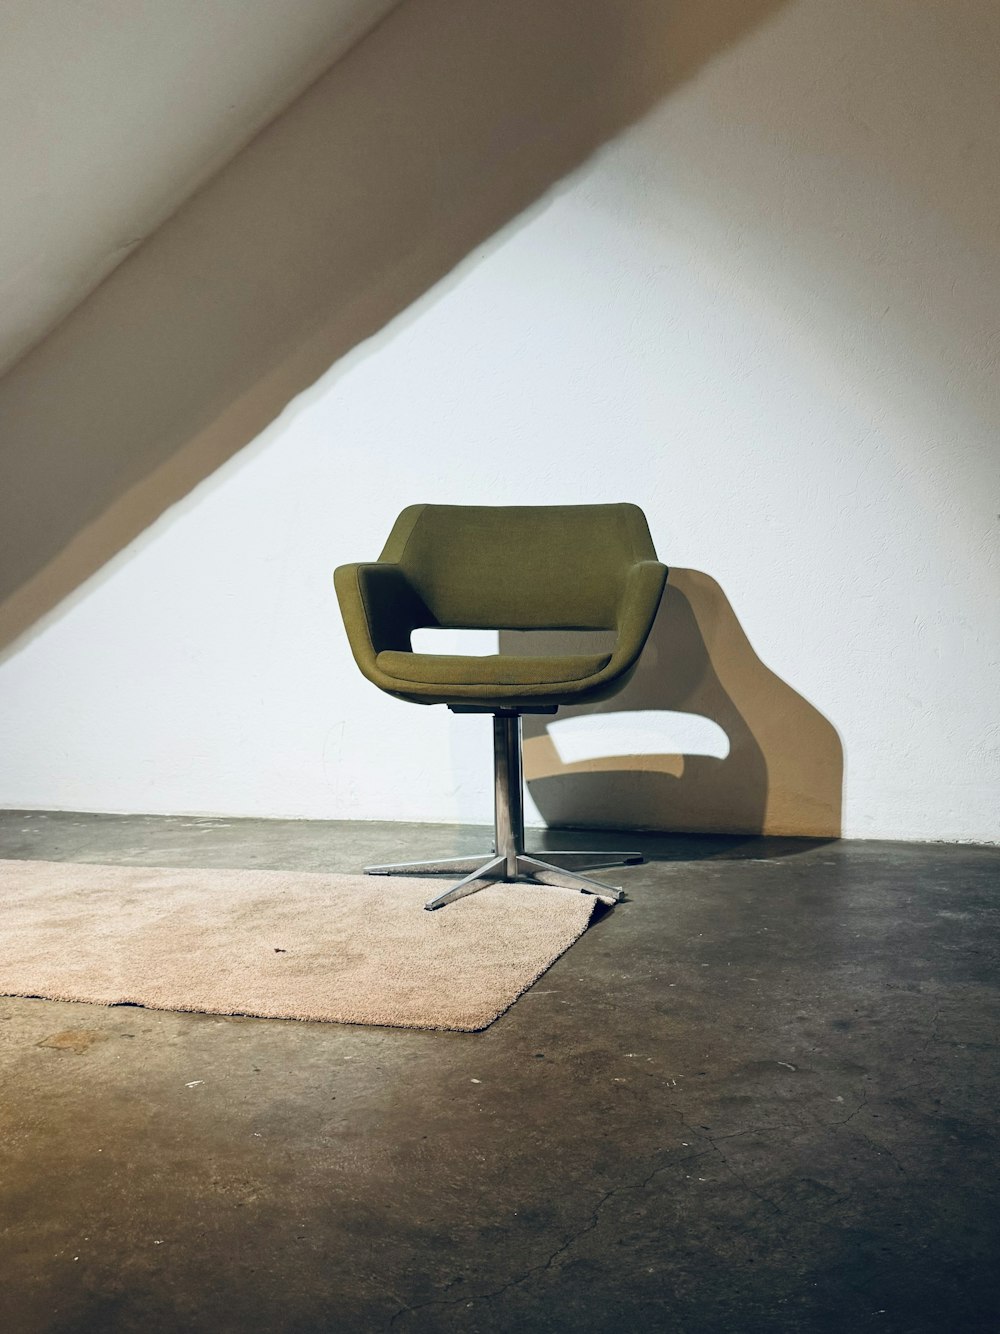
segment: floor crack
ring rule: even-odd
[[[761,1133],[766,1130],[779,1129],[787,1127],[757,1127],[724,1136],[715,1137],[703,1127],[697,1128],[684,1121],[685,1126],[694,1135],[708,1142],[714,1152],[719,1158],[725,1168],[738,1183],[750,1194],[769,1207],[777,1214],[782,1214],[783,1210],[775,1201],[751,1185],[747,1178],[732,1165],[724,1152],[719,1146],[718,1139],[729,1139],[752,1133]]]
[[[942,1012],[940,1007],[934,1011],[931,1019],[930,1028],[930,1032],[921,1049],[921,1054],[925,1054],[931,1043],[937,1039],[937,1032],[939,1019]]]
[[[582,1238],[598,1226],[602,1212],[611,1199],[626,1191],[643,1191],[660,1173],[715,1154],[730,1174],[747,1193],[766,1205],[779,1216],[785,1212],[774,1200],[754,1187],[732,1164],[718,1142],[749,1135],[802,1128],[795,1124],[756,1126],[724,1135],[714,1136],[703,1128],[694,1127],[680,1112],[675,1110],[679,1123],[693,1137],[709,1146],[701,1151],[659,1163],[636,1182],[615,1185],[599,1198],[586,1221],[542,1260],[493,1290],[450,1298],[441,1295],[420,1303],[400,1307],[389,1319],[386,1328],[391,1330],[402,1317],[433,1307],[468,1305],[492,1300],[521,1285],[534,1276],[552,1268],[561,1257]],[[453,1278],[442,1290],[442,1294],[450,1291],[458,1281]],[[669,1151],[661,1149],[654,1156],[654,1161]]]
[[[862,1098],[858,1105],[847,1117],[840,1121],[833,1123],[837,1126],[846,1125],[858,1115],[864,1107],[868,1104],[869,1100],[867,1092]]]
[[[551,1268],[561,1256],[581,1238],[598,1226],[601,1212],[610,1199],[625,1191],[641,1191],[659,1174],[673,1167],[707,1156],[713,1150],[707,1149],[702,1152],[687,1155],[657,1166],[638,1182],[617,1185],[605,1192],[597,1202],[586,1222],[557,1247],[542,1261],[509,1280],[498,1288],[489,1292],[474,1294],[464,1294],[458,1298],[446,1299],[439,1297],[415,1305],[402,1307],[391,1316],[386,1327],[390,1330],[401,1317],[430,1307],[459,1305],[491,1300],[520,1285],[536,1274]],[[456,1284],[454,1279],[443,1290],[447,1291]]]

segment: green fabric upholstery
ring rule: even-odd
[[[666,579],[667,568],[658,562],[643,512],[631,504],[499,507],[423,505],[409,507],[398,517],[378,562],[342,566],[335,571],[335,584],[351,648],[362,674],[389,694],[417,703],[441,703],[488,709],[542,708],[603,698],[620,688],[634,669],[653,622]],[[466,628],[615,630],[616,640],[612,654],[551,657],[468,657],[412,653],[411,632],[422,627]]]
[[[529,686],[579,680],[592,676],[603,669],[610,660],[610,655],[595,656],[527,657],[499,655],[481,656],[453,656],[384,651],[376,656],[376,667],[390,677],[402,680],[433,684]]]

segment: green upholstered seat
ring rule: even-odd
[[[604,668],[610,660],[610,655],[580,656],[521,657],[510,655],[466,656],[405,653],[387,651],[377,654],[376,667],[394,679],[433,684],[496,686],[533,686],[580,680],[593,676]]]
[[[378,561],[338,567],[335,583],[352,651],[362,673],[385,692],[416,703],[442,703],[465,709],[525,711],[599,699],[616,692],[634,670],[656,613],[668,571],[657,558],[642,510],[631,504],[560,506],[453,506],[428,504],[408,507],[398,518]],[[543,657],[432,655],[411,651],[411,632],[422,627],[498,629],[566,629],[615,631],[611,654]]]

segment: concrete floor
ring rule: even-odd
[[[677,837],[639,840],[656,860],[620,874],[630,899],[593,928],[489,1031],[468,1035],[240,1019],[0,998],[0,1327],[5,1331],[489,1331],[734,1331],[935,1331],[1000,1331],[997,1007],[998,850],[950,846]],[[182,865],[261,866],[354,871],[367,861],[477,849],[483,831],[428,827],[7,813],[0,820],[3,857]]]

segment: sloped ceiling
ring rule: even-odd
[[[0,374],[51,329],[179,205],[391,9],[398,0],[22,0],[4,0],[0,16]]]

